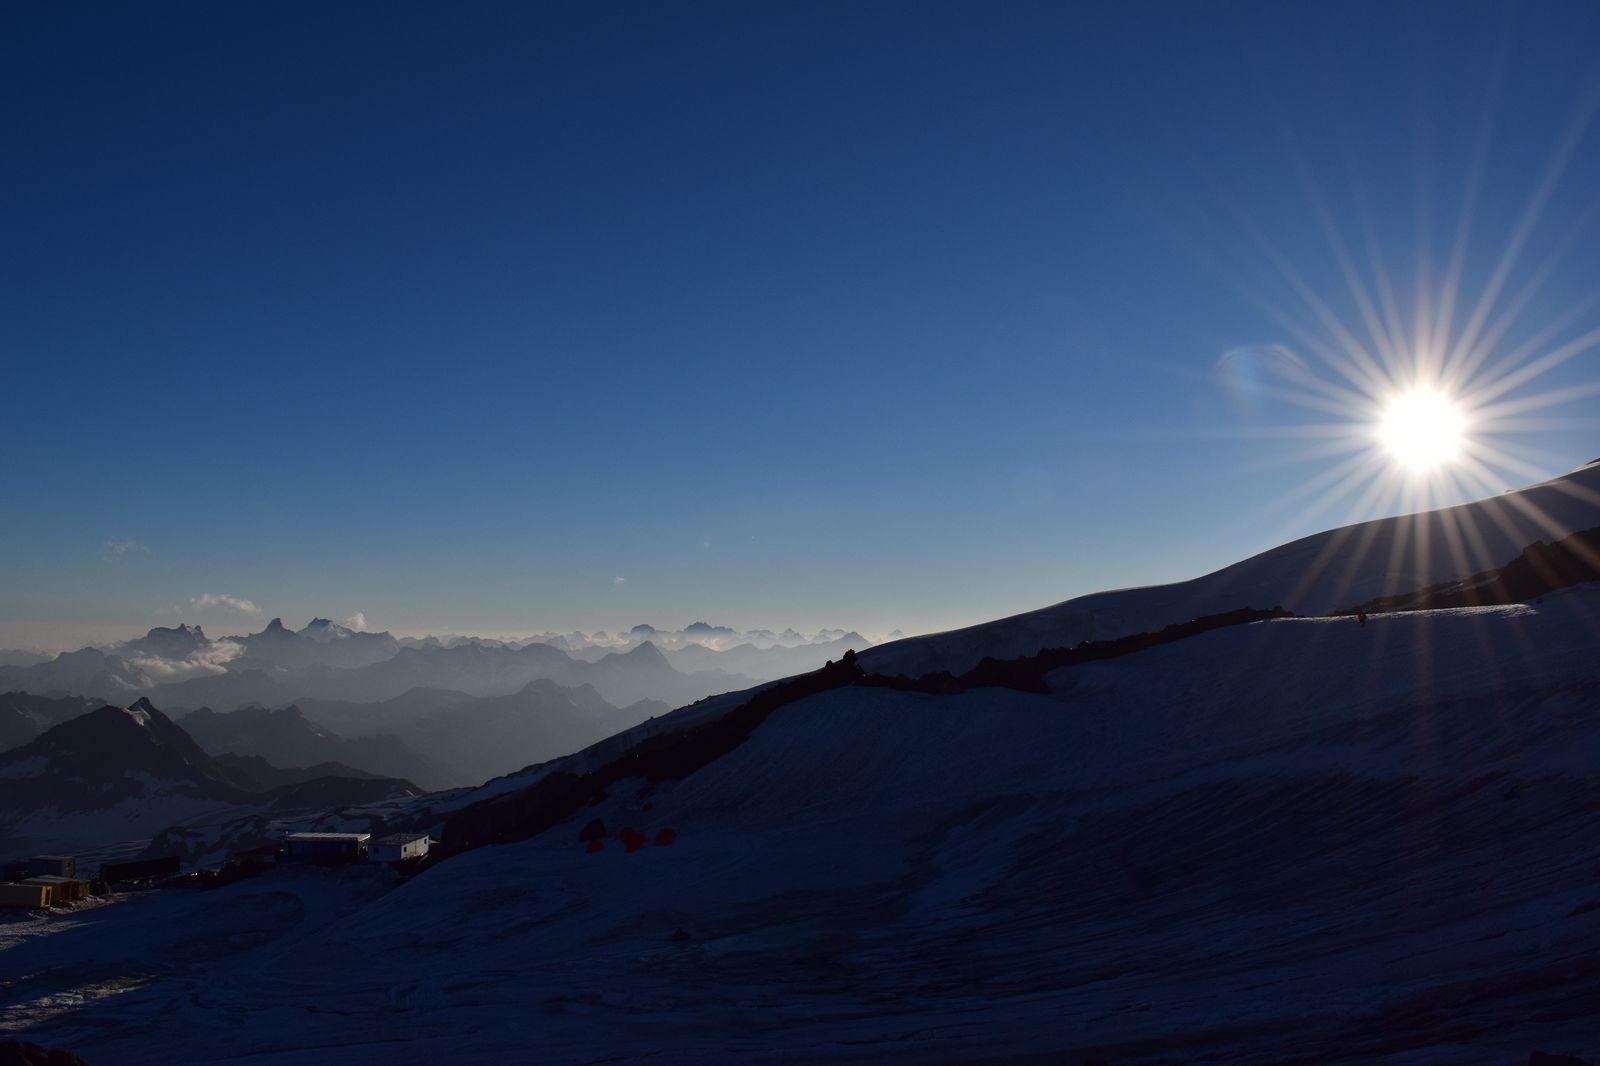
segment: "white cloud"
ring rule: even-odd
[[[103,542],[100,554],[103,559],[114,561],[125,557],[131,554],[150,554],[150,548],[135,539],[108,539]]]
[[[355,611],[344,620],[343,624],[348,628],[355,631],[365,631],[367,628],[367,620],[364,612]]]
[[[244,614],[253,615],[260,615],[263,611],[249,600],[225,594],[203,593],[192,598],[189,603],[190,609],[196,611],[217,607],[227,607]]]
[[[226,672],[225,664],[243,653],[242,645],[223,639],[197,649],[185,659],[172,659],[155,656],[137,656],[126,660],[128,665],[139,672],[145,686],[187,680],[194,677],[214,675]]]
[[[626,578],[622,576],[616,576],[612,578],[612,583],[619,586],[626,583]]]

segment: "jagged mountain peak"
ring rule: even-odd
[[[670,663],[657,645],[652,640],[645,640],[634,648],[624,652],[610,653],[601,660],[624,661],[641,664],[658,662],[662,665],[671,668]]]
[[[352,635],[353,631],[346,627],[329,619],[320,617],[312,619],[299,633],[300,636],[317,641],[327,641],[343,639]]]
[[[141,697],[125,708],[125,712],[142,726],[148,726],[154,716],[159,713],[146,697]]]
[[[25,775],[46,789],[74,780],[90,783],[82,797],[63,797],[67,803],[91,804],[103,794],[120,798],[126,790],[121,783],[160,782],[191,794],[217,799],[232,799],[247,785],[236,774],[216,764],[186,732],[144,697],[125,707],[107,705],[53,727],[29,743],[0,757],[0,762],[34,767],[38,773]]]
[[[181,623],[174,627],[153,627],[142,637],[127,641],[113,649],[115,652],[154,655],[167,658],[182,658],[211,643],[199,625],[191,626]]]

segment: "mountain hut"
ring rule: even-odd
[[[319,862],[342,862],[359,860],[365,853],[371,837],[370,833],[348,833],[302,832],[289,834],[286,838],[286,857],[291,860]]]
[[[21,883],[26,886],[42,886],[50,888],[52,893],[51,905],[59,906],[80,900],[89,895],[90,882],[76,878],[45,875],[31,878]]]
[[[50,886],[42,884],[0,884],[0,910],[42,909],[51,906],[53,899],[53,892]]]
[[[427,834],[409,833],[396,833],[376,838],[372,841],[367,854],[368,860],[374,862],[397,863],[424,858],[428,853],[431,840]]]

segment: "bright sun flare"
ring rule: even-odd
[[[1412,472],[1425,472],[1456,461],[1462,454],[1467,421],[1459,406],[1443,393],[1431,388],[1419,387],[1392,397],[1385,408],[1379,427],[1379,439],[1396,462]]]

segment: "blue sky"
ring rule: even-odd
[[[1329,420],[1218,371],[1281,349],[1333,381],[1315,342],[1330,330],[1296,294],[1285,267],[1359,335],[1362,322],[1324,219],[1371,280],[1374,247],[1400,308],[1435,307],[1467,206],[1456,320],[1467,319],[1523,220],[1530,221],[1498,300],[1538,282],[1498,349],[1532,338],[1549,350],[1600,325],[1593,308],[1562,316],[1594,291],[1600,134],[1592,120],[1600,10],[1592,5],[1001,5],[562,4],[12,7],[0,33],[0,132],[7,143],[0,280],[6,423],[0,562],[0,646],[103,640],[183,618],[222,632],[362,611],[375,628],[493,633],[687,623],[925,630],[979,621],[1096,589],[1191,577],[1289,538],[1361,517],[1353,495],[1312,512],[1283,498],[1332,465],[1302,429]],[[1567,395],[1523,419],[1497,488],[1556,473],[1600,455],[1591,397]],[[1521,390],[1531,396],[1594,381],[1597,356],[1584,349]],[[205,593],[246,599],[261,613],[191,605]]]

